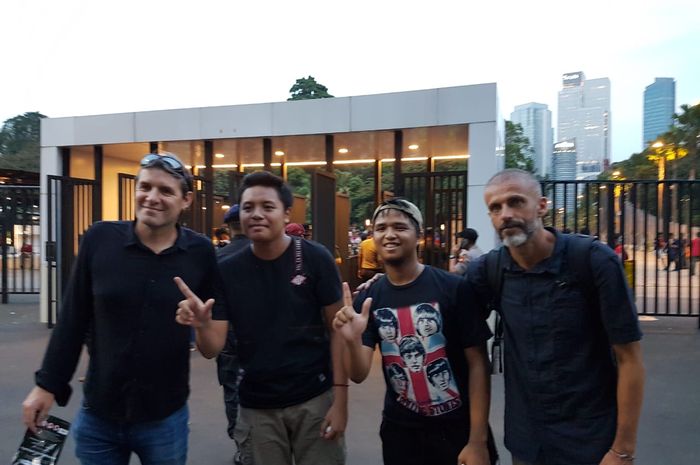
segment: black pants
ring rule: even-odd
[[[468,442],[469,432],[468,425],[450,423],[439,427],[432,426],[423,428],[415,428],[401,426],[389,421],[383,420],[380,430],[380,435],[382,442],[383,461],[385,465],[455,465],[459,454]],[[498,456],[492,434],[489,427],[488,447],[492,465],[497,463]]]

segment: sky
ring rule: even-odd
[[[312,75],[335,96],[361,95],[493,82],[497,82],[502,116],[508,119],[515,105],[534,101],[550,105],[555,127],[557,96],[564,72],[583,71],[587,78],[609,77],[611,81],[612,145],[613,161],[623,160],[642,149],[643,89],[657,77],[676,78],[676,105],[700,103],[700,3],[696,0],[588,0],[584,2],[500,0],[441,1],[383,0],[326,1],[142,0],[1,0],[0,5],[0,121],[34,110],[53,117],[283,101],[297,78]]]

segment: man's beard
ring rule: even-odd
[[[534,233],[537,228],[537,220],[530,222],[508,222],[501,227],[501,235],[503,243],[506,247],[519,247],[526,243]],[[519,233],[506,235],[502,232],[508,228],[512,228],[514,227],[520,229]]]

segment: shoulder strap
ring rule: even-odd
[[[489,304],[492,309],[500,309],[500,297],[503,281],[503,273],[502,262],[503,246],[501,246],[488,252],[485,259],[485,266],[488,283],[491,291],[491,301]]]
[[[485,267],[487,280],[491,291],[491,298],[488,304],[488,312],[483,318],[488,318],[491,312],[495,310],[494,336],[489,355],[492,374],[503,372],[503,351],[504,347],[503,324],[500,314],[501,293],[503,284],[503,277],[504,273],[502,265],[503,261],[503,245],[488,252],[485,259]]]
[[[568,238],[566,251],[568,264],[571,271],[583,290],[587,299],[591,302],[595,302],[596,290],[591,262],[590,260],[591,246],[597,239],[594,237],[576,234],[571,234]]]

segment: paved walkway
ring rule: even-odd
[[[647,382],[645,406],[640,427],[637,465],[681,465],[698,463],[700,452],[699,428],[700,424],[700,335],[697,318],[665,318],[654,321],[643,321],[645,358],[647,369]],[[45,326],[37,322],[38,305],[36,296],[11,296],[9,304],[0,306],[0,461],[8,462],[20,442],[23,432],[20,417],[20,404],[32,385],[33,372],[39,366],[49,333]],[[233,447],[226,434],[221,392],[216,380],[214,363],[193,352],[192,361],[191,429],[189,463],[195,465],[230,465]],[[347,435],[348,465],[377,465],[381,463],[380,443],[377,434],[383,397],[383,381],[376,362],[369,378],[363,385],[351,386],[350,420]],[[512,465],[502,445],[503,386],[501,376],[494,376],[493,382],[492,424],[503,456],[502,465]],[[55,408],[52,413],[70,420],[80,400],[80,384],[75,382],[76,394],[67,408]],[[73,442],[69,439],[60,465],[79,465],[73,454]],[[85,372],[82,364],[77,373]]]

